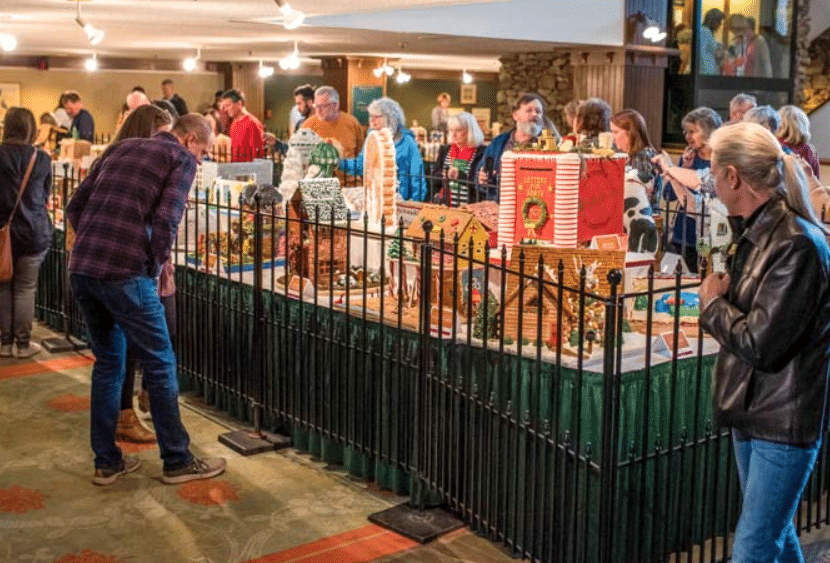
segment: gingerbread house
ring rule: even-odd
[[[517,245],[512,249],[504,308],[503,323],[505,337],[516,339],[522,338],[531,342],[537,340],[539,321],[541,325],[543,341],[553,347],[556,343],[559,304],[557,299],[560,260],[563,266],[562,326],[564,342],[578,323],[578,301],[581,272],[584,267],[586,276],[585,291],[599,295],[610,295],[609,271],[616,270],[624,271],[625,251],[585,249],[561,249],[540,245]],[[601,312],[595,309],[604,307],[604,302],[595,300],[596,307],[586,308],[585,328],[601,332]],[[540,258],[542,262],[542,284],[539,280]],[[519,316],[523,318],[519,334]]]
[[[337,275],[347,271],[347,240],[345,228],[327,226],[321,217],[320,224],[314,223],[308,211],[318,209],[330,219],[332,214],[336,216],[339,211],[336,202],[329,200],[329,206],[320,206],[321,200],[315,198],[319,195],[319,191],[307,186],[305,191],[309,193],[310,200],[305,202],[302,183],[300,189],[296,190],[290,202],[288,210],[287,232],[289,269],[292,273],[311,280],[320,287],[328,287],[330,278],[337,279]]]
[[[508,247],[524,241],[533,241],[561,248],[573,248],[588,243],[596,235],[623,234],[624,196],[624,171],[626,156],[621,154],[608,157],[588,154],[529,151],[525,152],[509,151],[502,155],[498,227],[498,245]]]
[[[464,257],[470,257],[479,262],[484,262],[487,258],[484,247],[489,239],[489,231],[469,210],[450,208],[439,205],[424,205],[421,210],[405,232],[405,236],[416,241],[423,241],[426,237],[423,225],[428,221],[432,223],[430,238],[432,244],[435,249],[443,233],[444,240],[444,259],[451,269],[457,257],[458,270],[467,267],[467,261]],[[454,237],[458,235],[458,257],[454,253]],[[434,251],[433,256],[434,261],[440,260],[440,253]]]
[[[504,339],[535,341],[539,335],[540,322],[542,340],[553,347],[557,346],[557,336],[561,309],[562,334],[567,336],[576,322],[577,317],[566,304],[559,308],[557,294],[558,289],[555,285],[550,271],[543,271],[543,283],[539,284],[538,277],[528,276],[514,276],[515,280],[512,287],[505,297],[502,322]]]

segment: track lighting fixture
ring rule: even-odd
[[[298,50],[296,40],[294,44],[294,49],[292,53],[288,56],[284,58],[279,61],[279,66],[284,70],[294,70],[300,67],[300,62]]]
[[[299,11],[292,9],[286,0],[274,0],[278,6],[283,17],[283,26],[287,29],[295,29],[303,23],[305,16],[305,14]]]
[[[191,72],[196,69],[197,63],[201,56],[200,48],[197,48],[197,51],[195,57],[191,57],[184,59],[182,64],[184,71]]]
[[[274,74],[274,67],[267,65],[263,65],[263,63],[260,59],[258,73],[261,78],[268,78]]]
[[[96,53],[93,52],[92,57],[85,60],[85,67],[87,71],[93,72],[98,70],[98,63]]]
[[[76,0],[76,16],[75,21],[84,31],[90,44],[95,45],[99,44],[103,39],[105,35],[104,31],[96,28],[84,20],[81,15],[80,8],[80,0]]]
[[[379,78],[383,75],[392,76],[396,70],[388,64],[387,59],[384,59],[383,65],[373,70],[374,75]]]

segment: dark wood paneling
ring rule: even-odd
[[[659,66],[636,64],[627,64],[625,70],[624,106],[629,109],[633,109],[641,113],[645,120],[652,143],[659,148],[662,137],[663,110],[664,98],[665,69]]]

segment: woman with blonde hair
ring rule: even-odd
[[[724,127],[711,135],[712,168],[716,191],[737,225],[724,272],[709,275],[700,286],[700,325],[721,344],[712,376],[713,409],[718,425],[732,429],[737,471],[743,496],[742,512],[736,528],[732,557],[734,563],[762,561],[804,561],[793,521],[800,497],[814,466],[826,427],[828,369],[830,362],[830,255],[826,237],[830,234],[816,217],[808,198],[806,178],[795,156],[785,155],[775,135],[757,124],[744,122]]]
[[[810,122],[809,118],[803,110],[793,105],[785,105],[779,109],[780,125],[775,133],[782,145],[786,147],[809,163],[816,179],[820,179],[820,165],[815,147],[811,144]]]
[[[461,112],[450,117],[448,121],[449,144],[442,145],[438,152],[434,170],[441,170],[443,185],[441,191],[435,196],[434,201],[457,208],[460,204],[472,203],[471,198],[476,195],[476,191],[473,187],[473,173],[482,157],[485,149],[483,132],[472,114],[465,112]]]

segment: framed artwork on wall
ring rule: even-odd
[[[0,83],[0,125],[4,118],[6,110],[11,107],[20,105],[20,84],[10,83]]]
[[[460,88],[460,104],[477,104],[477,89],[475,84],[463,84]]]

